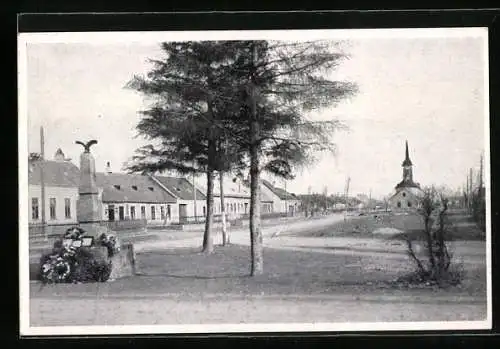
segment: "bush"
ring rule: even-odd
[[[435,188],[429,188],[424,190],[424,194],[421,201],[421,209],[418,211],[423,219],[424,226],[422,231],[424,248],[427,256],[423,258],[418,257],[415,251],[413,240],[408,234],[407,239],[407,252],[410,258],[415,264],[417,268],[416,272],[409,277],[412,283],[421,283],[436,284],[440,286],[449,285],[454,285],[460,282],[464,274],[457,271],[457,267],[452,264],[452,255],[447,244],[448,236],[450,232],[447,214],[448,206],[448,200],[442,192],[438,192]]]

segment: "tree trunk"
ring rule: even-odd
[[[203,252],[208,253],[213,252],[213,239],[212,235],[213,225],[213,210],[214,198],[213,194],[214,184],[214,172],[210,169],[207,173],[207,189],[206,204],[207,208],[205,224],[205,229],[203,243]]]
[[[230,243],[229,236],[227,229],[226,221],[225,202],[223,184],[223,177],[224,175],[222,171],[219,171],[219,175],[220,195],[221,210],[222,228],[222,239],[223,237],[222,243],[224,247]]]
[[[436,266],[433,249],[432,228],[430,222],[430,215],[425,217],[424,216],[424,220],[426,239],[428,252],[429,260],[432,273],[435,269],[435,264]]]
[[[261,226],[260,197],[260,181],[259,158],[258,146],[253,146],[251,150],[250,187],[251,191],[250,204],[250,220],[249,224],[250,228],[251,244],[251,276],[258,275],[263,273],[263,246]]]
[[[263,247],[261,226],[260,197],[260,127],[257,112],[256,98],[257,94],[255,81],[252,73],[249,95],[250,119],[250,187],[251,192],[250,203],[250,220],[249,224],[251,239],[251,276],[259,275],[263,273]],[[255,62],[257,52],[256,46],[254,44],[252,55]]]

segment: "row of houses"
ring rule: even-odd
[[[144,220],[149,225],[158,225],[179,224],[203,220],[206,215],[206,189],[195,185],[185,177],[179,177],[117,173],[110,172],[108,163],[107,171],[96,174],[96,180],[99,191],[99,199],[102,203],[102,216],[104,221],[127,221]],[[45,190],[45,216],[47,225],[70,224],[78,223],[76,212],[80,174],[79,168],[64,156],[63,152],[59,148],[52,160],[41,160],[29,162],[29,189],[30,207],[29,224],[40,224],[42,219],[41,196],[42,173],[39,166],[43,166],[43,179]],[[261,188],[261,214],[296,214],[300,208],[300,202],[296,196],[276,187],[267,181],[263,181]],[[250,192],[246,181],[224,180],[225,210],[231,220],[249,214],[250,200]],[[219,183],[216,183],[214,190],[215,201],[214,214],[220,216],[221,210]]]

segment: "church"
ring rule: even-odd
[[[407,211],[416,209],[420,206],[420,202],[423,192],[420,187],[419,183],[414,182],[412,169],[413,165],[409,156],[408,143],[406,140],[405,158],[402,164],[403,170],[403,179],[395,187],[395,192],[389,197],[389,205],[392,211]]]

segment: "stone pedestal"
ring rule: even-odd
[[[107,234],[112,233],[113,235],[113,232],[111,231],[105,226],[98,223],[92,222],[94,223],[79,223],[78,226],[88,233],[86,234],[93,237],[97,237],[104,233]]]
[[[79,224],[82,229],[86,230],[89,235],[97,236],[106,231],[105,227],[101,227],[100,223],[102,220],[102,202],[99,197],[99,193],[96,181],[95,162],[91,153],[87,149],[85,152],[81,154],[80,161],[80,173],[79,196],[77,203],[77,217]]]
[[[136,258],[133,244],[129,243],[121,245],[121,252],[111,257],[112,265],[112,271],[109,279],[118,279],[131,276],[136,275]]]

